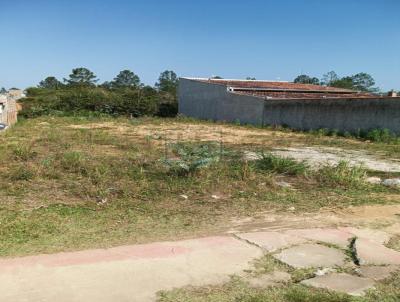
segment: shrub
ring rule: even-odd
[[[175,174],[179,176],[186,176],[202,168],[208,167],[211,164],[219,161],[221,151],[218,145],[214,144],[205,144],[195,145],[182,143],[178,143],[171,146],[174,153],[177,157],[172,159],[166,158],[161,161],[167,168],[169,172]]]
[[[275,172],[275,173],[291,175],[302,175],[306,174],[308,169],[308,165],[304,162],[298,162],[294,160],[289,158],[285,158],[273,155],[272,153],[265,153],[263,152],[260,159],[256,160],[254,163],[256,169],[263,171]]]
[[[364,167],[358,166],[351,166],[348,162],[344,161],[340,161],[337,165],[331,166],[329,165],[325,166],[316,172],[316,178],[323,184],[332,186],[339,185],[348,187],[349,186],[358,186],[364,184],[364,180],[366,176],[366,171]]]
[[[366,139],[376,142],[388,142],[392,141],[396,138],[394,134],[391,133],[389,129],[376,129],[369,131],[366,135]]]

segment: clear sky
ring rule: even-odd
[[[160,72],[170,68],[180,76],[208,77],[217,75],[227,78],[244,78],[248,76],[270,80],[291,80],[300,73],[321,77],[326,71],[335,70],[340,76],[363,72],[369,72],[383,90],[400,89],[400,0],[240,0],[167,0],[126,1],[116,0],[0,0],[0,86],[22,88],[36,84],[46,76],[53,75],[60,79],[67,77],[72,68],[82,66],[93,70],[101,81],[111,80],[121,69],[129,69],[137,73],[146,84],[154,84]]]

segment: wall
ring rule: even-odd
[[[213,83],[207,83],[189,79],[180,79],[179,88],[179,112],[187,116],[209,120],[247,123],[257,125],[285,125],[295,129],[306,130],[325,128],[353,132],[360,130],[367,130],[379,128],[386,128],[400,134],[400,97],[350,99],[302,99],[268,100],[258,97],[229,93],[226,86]]]
[[[17,122],[17,113],[16,102],[14,98],[7,96],[2,95],[0,98],[0,102],[1,102],[0,106],[2,106],[2,110],[0,110],[0,122],[9,125],[11,125]]]
[[[264,117],[264,124],[273,125],[286,125],[292,128],[303,130],[307,130],[325,128],[343,131],[355,132],[359,130],[367,130],[379,128],[387,128],[396,133],[400,133],[400,98],[386,97],[388,98],[348,99],[299,100],[269,100],[265,101]]]
[[[263,122],[263,106],[264,100],[256,97],[251,96],[239,95],[228,92],[225,85],[210,83],[206,83],[188,79],[180,79],[178,92],[179,106],[179,113],[192,117],[209,120],[219,121],[236,122],[261,125]]]

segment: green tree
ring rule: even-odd
[[[117,87],[132,87],[137,88],[141,86],[142,86],[139,76],[137,75],[133,72],[129,70],[123,70],[115,77],[113,83],[112,81],[112,86]]]
[[[53,76],[49,76],[40,82],[38,86],[39,88],[52,89],[56,89],[60,88],[63,84],[59,81]]]
[[[64,79],[64,80],[68,85],[75,86],[94,86],[97,82],[98,80],[95,74],[91,71],[89,69],[80,67],[81,68],[76,68],[71,71],[73,72],[69,75],[69,79]]]
[[[339,80],[339,78],[335,71],[329,71],[328,73],[324,74],[322,79],[321,81],[321,85],[331,86],[335,81]]]
[[[0,90],[0,94],[4,94],[8,92],[7,91],[3,86]]]
[[[298,76],[294,79],[294,83],[309,84],[319,85],[320,83],[319,79],[315,77],[311,77],[307,75],[303,74]]]
[[[255,81],[257,79],[254,77],[246,77],[246,80],[251,80]]]
[[[211,79],[224,79],[220,76],[212,76]]]
[[[159,91],[169,93],[173,95],[176,95],[178,83],[178,78],[175,72],[167,70],[167,71],[162,72],[159,77],[158,81],[155,85]]]
[[[363,72],[354,75],[350,78],[352,78],[353,85],[356,90],[363,91],[377,91],[377,88],[372,87],[375,85],[375,81],[371,75]]]

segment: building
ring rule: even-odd
[[[0,94],[0,123],[3,123],[9,126],[12,125],[17,122],[17,116],[18,112],[17,107],[17,100],[23,97],[24,97],[23,91],[15,89],[11,90],[5,94]]]
[[[346,89],[316,85],[271,81],[255,81],[191,78],[181,78],[179,82],[179,113],[188,116],[208,120],[234,122],[257,125],[281,125],[303,130],[308,130],[325,128],[353,132],[381,128],[386,128],[400,134],[400,98],[394,94],[384,97],[370,93],[360,92]]]

